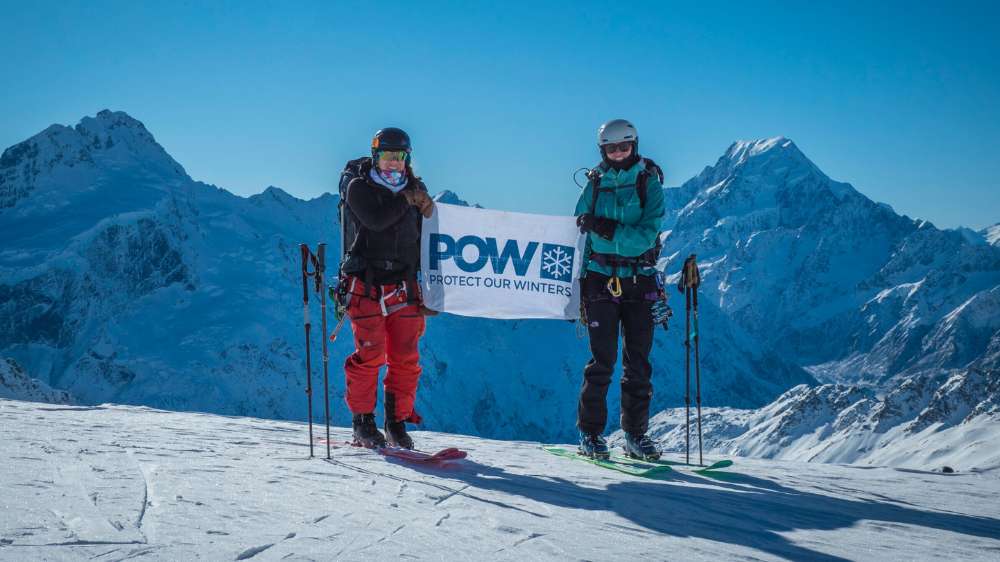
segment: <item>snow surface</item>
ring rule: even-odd
[[[246,560],[370,560],[392,558],[469,560],[583,559],[766,560],[995,560],[1000,549],[1000,479],[997,472],[944,474],[907,470],[737,459],[735,467],[712,478],[681,470],[655,480],[635,477],[546,454],[537,443],[496,441],[437,433],[415,432],[417,443],[427,450],[459,445],[470,457],[442,469],[392,462],[367,450],[335,447],[332,458],[307,459],[307,431],[302,423],[164,411],[130,406],[63,407],[0,399],[0,483],[0,559],[7,560]],[[334,441],[347,439],[348,429],[334,428]]]

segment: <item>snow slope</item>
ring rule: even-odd
[[[437,559],[500,560],[596,559],[753,560],[990,560],[1000,552],[1000,480],[996,472],[943,474],[916,471],[737,459],[735,469],[712,478],[682,471],[655,480],[634,477],[547,454],[530,442],[506,442],[428,432],[415,433],[425,448],[459,445],[471,455],[445,470],[391,462],[364,449],[335,448],[332,459],[307,459],[306,428],[300,423],[164,411],[127,406],[65,407],[0,400],[0,483],[0,560],[193,560]],[[346,439],[347,430],[336,427],[335,440]]]

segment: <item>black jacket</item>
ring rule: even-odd
[[[417,208],[408,203],[402,192],[396,194],[387,188],[374,182],[370,177],[371,165],[370,161],[362,165],[359,176],[351,181],[347,189],[345,220],[355,221],[355,230],[358,234],[354,241],[345,240],[348,249],[342,269],[342,273],[360,276],[363,281],[381,284],[389,284],[404,280],[414,280],[420,264],[421,215]],[[415,190],[428,191],[422,181],[409,173],[408,185],[402,191]]]

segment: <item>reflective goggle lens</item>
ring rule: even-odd
[[[392,162],[401,161],[405,162],[407,155],[406,151],[379,151],[379,159],[383,161],[387,161]]]

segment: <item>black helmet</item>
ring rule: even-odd
[[[411,151],[410,139],[407,133],[398,128],[390,127],[378,130],[372,140],[371,149],[373,158],[377,158],[377,152],[381,150],[403,151],[407,153],[407,160]]]

